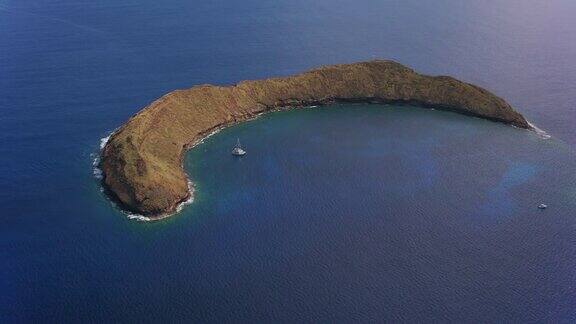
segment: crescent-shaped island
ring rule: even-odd
[[[183,160],[185,151],[204,137],[217,129],[250,119],[261,113],[278,109],[330,104],[340,102],[385,103],[401,103],[448,110],[509,124],[524,129],[532,128],[527,120],[502,99],[482,88],[447,76],[428,76],[420,74],[398,63],[391,61],[376,60],[351,64],[326,66],[293,76],[253,81],[244,81],[232,86],[199,85],[186,90],[178,90],[168,93],[140,111],[112,134],[101,153],[100,166],[103,176],[102,181],[108,195],[125,210],[145,216],[149,219],[160,219],[173,214],[181,203],[189,199],[191,194],[186,173],[183,169]]]

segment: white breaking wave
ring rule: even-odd
[[[547,132],[539,128],[533,124],[529,122],[528,121],[529,126],[540,136],[544,139],[549,139],[552,137]]]
[[[95,155],[93,159],[93,174],[96,179],[101,180],[102,180],[103,176],[102,170],[99,167],[100,162],[100,158],[98,154],[93,154]]]
[[[177,206],[175,214],[167,215],[157,218],[151,218],[143,215],[131,213],[120,209],[122,213],[126,215],[128,219],[133,220],[140,222],[147,222],[159,220],[178,213],[187,205],[191,204],[194,200],[194,187],[192,182],[188,181],[188,188],[190,193],[190,197],[185,201],[184,201]],[[117,205],[113,203],[115,206]]]
[[[193,183],[190,181],[188,181],[188,189],[190,193],[190,194],[189,198],[185,201],[179,204],[176,209],[176,213],[178,213],[187,205],[191,204],[194,200],[194,193],[195,189]]]
[[[112,131],[108,136],[105,137],[100,139],[100,150],[98,153],[94,153],[92,154],[93,160],[92,167],[93,165],[93,174],[96,179],[101,180],[103,176],[102,170],[99,168],[100,162],[100,157],[101,151],[102,151],[109,140],[113,133]]]
[[[159,218],[151,218],[143,215],[131,213],[126,211],[121,210],[121,212],[125,214],[125,216],[126,214],[128,219],[133,220],[140,222],[148,222],[162,219],[172,215],[174,214],[164,216]],[[177,206],[175,214],[179,213],[185,206],[191,204],[194,200],[194,187],[192,182],[188,180],[188,188],[190,193],[190,197],[185,201],[184,201]],[[116,206],[117,208],[116,204],[112,203]]]
[[[234,125],[225,125],[217,128],[200,139],[195,142],[191,145],[190,144],[189,149],[191,149],[203,143],[207,139],[223,130],[223,129]],[[265,114],[265,112],[261,112],[252,117],[245,120],[245,122],[255,120]]]
[[[128,213],[124,213],[126,214],[128,219],[135,220],[141,222],[148,222],[152,220],[148,217],[141,215]]]
[[[100,140],[100,148],[101,150],[104,149],[105,146],[109,140],[113,133],[113,132],[111,133],[107,136],[101,139]]]
[[[189,147],[192,148],[198,145],[203,143],[205,140],[214,135],[220,132],[224,127],[219,127],[197,141],[192,145]]]

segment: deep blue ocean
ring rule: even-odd
[[[75,0],[0,0],[0,322],[413,322],[576,322],[576,126],[576,2],[572,0],[309,1]],[[343,105],[273,113],[213,135],[188,153],[185,167],[196,186],[195,201],[175,217],[152,223],[134,221],[119,211],[103,195],[92,166],[102,139],[145,105],[171,90],[206,83],[229,85],[241,80],[289,75],[320,65],[374,59],[391,58],[427,74],[448,74],[484,87],[503,97],[552,138],[504,125],[452,113],[403,106]],[[249,153],[238,160],[229,154],[238,137]],[[537,207],[541,202],[550,206],[542,212]]]

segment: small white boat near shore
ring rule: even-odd
[[[246,154],[246,152],[242,147],[240,143],[240,142],[239,138],[236,145],[232,151],[232,155],[237,156],[242,156]]]

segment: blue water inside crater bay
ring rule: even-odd
[[[576,318],[576,163],[575,154],[576,40],[576,2],[570,0],[312,1],[270,1],[0,0],[0,323],[43,322],[383,322],[574,322]],[[549,139],[509,126],[447,112],[394,105],[339,105],[273,113],[217,133],[186,154],[185,167],[195,185],[195,201],[176,216],[153,224],[131,220],[113,206],[102,193],[92,165],[102,139],[148,103],[170,90],[205,83],[227,85],[243,80],[287,75],[323,64],[344,63],[374,58],[392,58],[427,74],[448,74],[484,87],[505,98],[530,120],[553,137]],[[229,153],[239,137],[249,154],[238,160]],[[549,204],[545,211],[537,210],[540,203]]]

